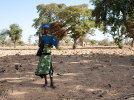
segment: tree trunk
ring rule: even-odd
[[[84,39],[81,38],[80,41],[80,46],[84,47]]]
[[[76,49],[77,41],[77,39],[74,39],[73,49]]]
[[[16,42],[14,42],[14,50],[16,47]]]
[[[134,38],[133,38],[131,43],[131,47],[134,47]]]

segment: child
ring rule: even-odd
[[[58,42],[57,38],[54,36],[50,34],[50,25],[48,24],[43,24],[41,28],[42,28],[42,35],[39,41],[39,49],[37,53],[37,56],[41,57],[39,58],[39,62],[36,70],[35,75],[40,76],[40,77],[45,79],[45,84],[42,86],[46,87],[48,84],[47,79],[47,75],[51,76],[50,77],[50,87],[55,88],[53,82],[53,69],[51,55],[51,49],[54,45],[57,49]]]

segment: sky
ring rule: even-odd
[[[0,30],[4,29],[8,29],[11,24],[15,23],[19,25],[22,29],[23,30],[22,35],[22,39],[24,42],[28,42],[28,38],[31,34],[32,36],[32,42],[36,41],[35,40],[34,33],[35,35],[36,31],[33,26],[32,28],[33,20],[34,19],[38,17],[38,14],[36,8],[37,5],[41,4],[58,3],[58,4],[63,3],[69,6],[72,5],[82,4],[84,3],[89,5],[89,8],[93,8],[93,7],[89,1],[90,0],[0,0]],[[89,38],[100,40],[108,36],[102,36],[100,32],[99,34],[96,35]]]

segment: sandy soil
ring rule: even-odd
[[[18,50],[14,50],[6,49],[4,50],[0,49],[0,100],[134,100],[134,51],[128,48],[124,48],[123,50],[118,49],[115,47],[89,47],[85,48],[80,48],[75,50],[64,48],[61,50],[52,50],[52,54],[54,70],[54,83],[56,87],[54,90],[49,87],[45,88],[42,87],[44,80],[34,75],[35,70],[38,62],[38,57],[35,56],[36,52],[36,48],[29,50],[24,49]]]

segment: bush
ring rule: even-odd
[[[93,45],[97,44],[97,41],[95,40],[90,40],[91,45]]]
[[[26,44],[22,41],[20,41],[16,44],[23,46]]]
[[[103,40],[98,42],[98,45],[109,46],[113,43],[111,42],[107,39],[103,39]]]

